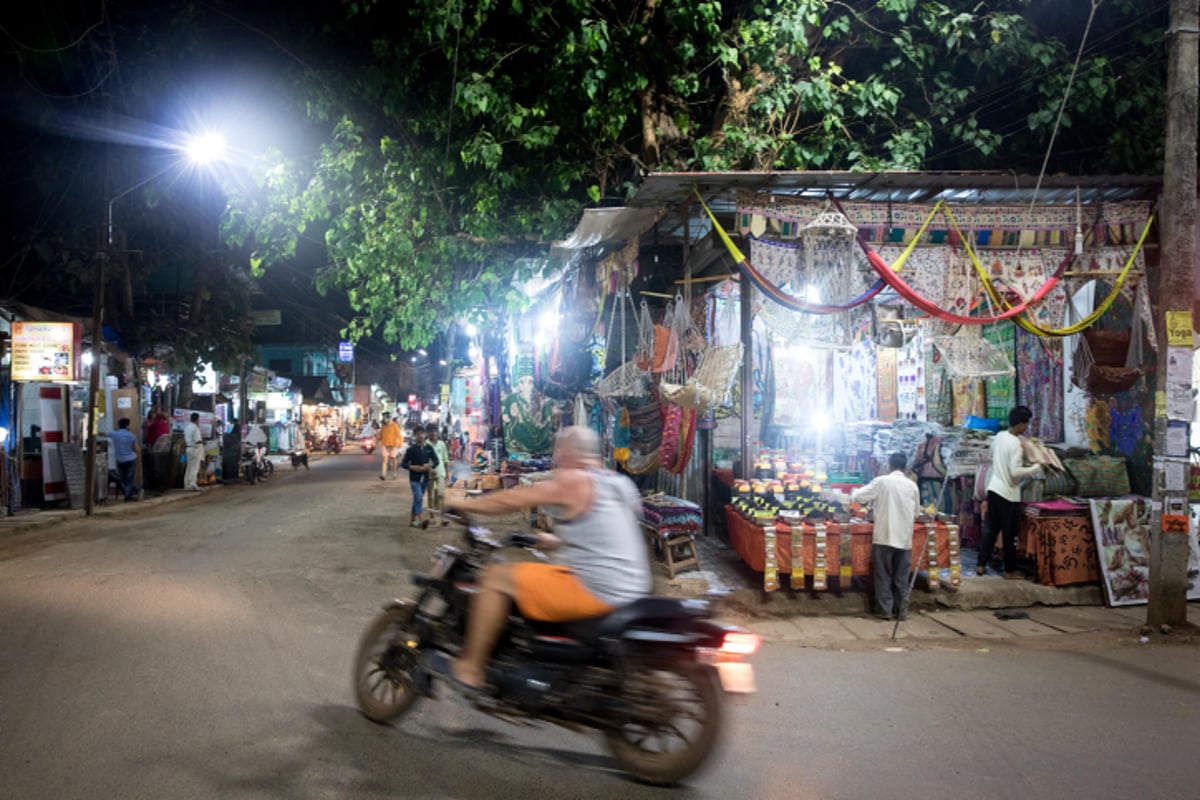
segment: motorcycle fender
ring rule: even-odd
[[[394,599],[383,605],[383,611],[415,611],[416,603],[410,599]]]

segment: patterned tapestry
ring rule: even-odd
[[[978,378],[952,379],[953,405],[953,411],[952,420],[954,425],[964,425],[968,416],[986,417],[986,404],[984,380]]]
[[[1016,361],[1018,393],[1018,403],[1030,408],[1034,415],[1029,427],[1029,434],[1047,442],[1062,442],[1064,435],[1064,421],[1061,389],[1063,382],[1063,339],[1045,339],[1022,330],[1016,330]]]
[[[877,389],[875,347],[869,339],[861,338],[855,342],[851,350],[835,351],[835,373],[833,419],[838,422],[855,422],[875,418]]]
[[[940,353],[932,346],[924,347],[925,371],[925,383],[927,414],[928,420],[943,425],[952,425],[953,409],[953,394],[951,380],[946,370]]]
[[[986,416],[995,419],[1006,420],[1009,412],[1015,405],[1016,395],[1014,379],[1011,375],[985,378],[985,388]],[[983,337],[1001,349],[1010,362],[1014,364],[1014,332],[1018,330],[1017,326],[1009,323],[984,326]]]
[[[877,348],[876,352],[877,372],[877,419],[885,421],[891,421],[895,419],[898,413],[897,392],[897,350],[892,348]]]
[[[922,333],[919,331],[906,346],[898,350],[897,371],[897,396],[898,412],[901,418],[925,421],[927,417],[925,377],[925,363]]]

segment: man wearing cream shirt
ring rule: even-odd
[[[987,517],[980,548],[976,575],[985,575],[987,564],[993,554],[996,536],[1001,535],[1005,579],[1021,580],[1024,576],[1016,570],[1016,543],[1021,516],[1021,480],[1040,474],[1041,465],[1022,466],[1022,437],[1032,417],[1031,409],[1018,405],[1009,414],[1009,430],[997,433],[992,444],[992,461],[987,480]]]

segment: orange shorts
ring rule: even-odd
[[[512,573],[516,594],[516,603],[521,613],[529,619],[548,622],[559,622],[598,616],[611,612],[613,607],[596,598],[569,568],[543,563],[514,563]]]

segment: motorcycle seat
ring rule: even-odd
[[[530,622],[538,637],[573,639],[586,644],[593,644],[604,638],[617,636],[627,629],[641,623],[683,619],[705,619],[713,616],[709,604],[703,601],[647,596],[622,606],[607,614],[593,618],[556,623]]]

